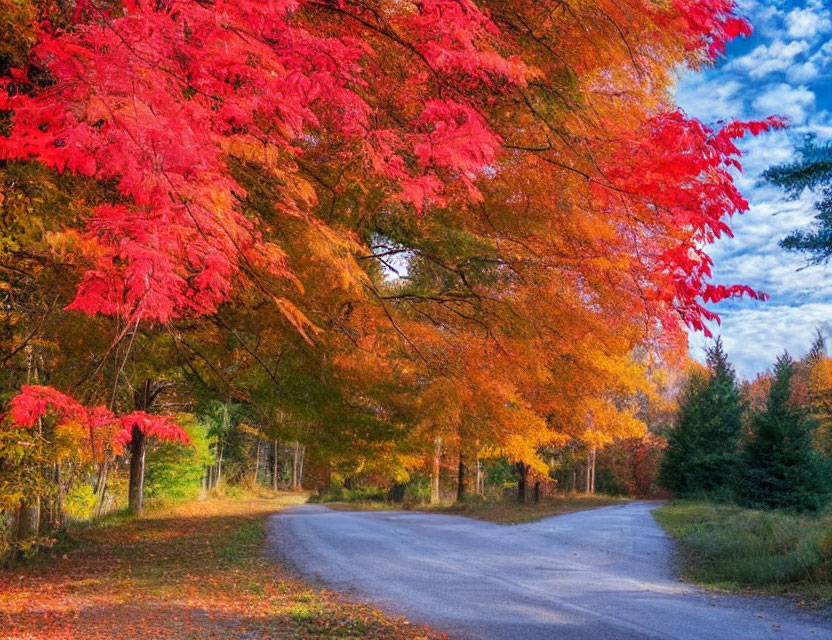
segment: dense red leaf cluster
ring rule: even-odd
[[[747,211],[748,203],[734,184],[730,169],[742,169],[737,159],[741,154],[734,141],[748,133],[755,134],[784,126],[783,121],[775,117],[753,122],[732,122],[716,131],[678,110],[655,117],[610,154],[611,161],[605,172],[618,191],[599,184],[595,195],[608,206],[615,206],[621,192],[633,196],[631,213],[640,220],[645,232],[639,235],[639,249],[636,253],[656,284],[650,291],[650,297],[661,303],[658,308],[678,313],[686,325],[711,335],[704,321],[718,320],[718,315],[699,302],[714,303],[727,298],[747,295],[756,299],[767,299],[766,295],[743,285],[718,285],[711,282],[713,260],[705,251],[706,247],[722,235],[733,236],[727,221],[734,213]],[[665,236],[668,230],[679,230],[679,235],[668,250]]]
[[[210,3],[172,0],[163,3],[129,2],[121,16],[108,15],[93,2],[85,3],[71,31],[42,30],[32,61],[47,71],[55,82],[44,91],[26,92],[27,73],[17,69],[5,84],[15,83],[14,96],[0,92],[0,108],[14,110],[13,135],[0,139],[0,158],[37,159],[49,166],[104,180],[115,180],[123,203],[98,207],[77,243],[88,265],[72,309],[163,322],[182,316],[210,313],[229,296],[235,276],[257,269],[276,277],[290,276],[280,248],[264,241],[256,225],[235,206],[245,191],[228,172],[227,153],[252,149],[288,166],[323,136],[342,138],[345,151],[367,166],[369,172],[394,182],[400,200],[416,207],[445,202],[446,180],[461,180],[475,198],[474,178],[496,156],[499,140],[472,106],[450,99],[420,100],[429,81],[423,72],[407,79],[414,103],[394,105],[396,126],[370,103],[385,99],[385,87],[373,87],[366,68],[375,55],[368,45],[342,32],[333,36],[315,33],[293,17],[300,3],[289,0],[239,0]],[[494,26],[471,2],[436,0],[419,4],[420,10],[391,17],[438,74],[461,75],[480,83],[523,83],[523,65],[515,59],[505,59],[480,44],[492,37]],[[285,215],[304,215],[308,203],[288,192],[279,207]]]
[[[255,153],[289,182],[291,166],[324,140],[338,139],[344,158],[352,158],[367,170],[367,179],[389,180],[393,199],[417,208],[447,204],[452,193],[478,199],[476,180],[499,154],[500,137],[480,114],[486,97],[524,86],[536,74],[515,54],[508,53],[495,24],[472,0],[425,0],[369,7],[359,3],[300,0],[248,0],[131,2],[115,13],[92,1],[78,3],[75,22],[67,31],[44,26],[32,55],[33,64],[49,73],[51,84],[33,91],[27,70],[15,69],[3,84],[13,91],[0,93],[0,108],[14,111],[12,135],[0,140],[0,158],[38,160],[57,169],[116,182],[122,202],[97,207],[85,229],[70,232],[85,272],[71,309],[159,322],[212,312],[230,296],[236,278],[292,278],[282,248],[264,240],[257,222],[245,217],[236,205],[246,192],[229,172],[228,153]],[[747,23],[733,14],[733,0],[674,0],[670,7],[644,7],[656,22],[671,21],[688,48],[718,55],[732,37],[749,32]],[[385,78],[378,40],[359,39],[350,25],[367,26],[372,19],[385,25],[385,36],[424,60],[404,78]],[[668,153],[700,126],[670,113],[639,144],[668,146]],[[284,215],[307,216],[311,200],[287,187],[278,208]],[[691,296],[714,296],[697,288],[695,274],[687,287],[674,292],[683,308],[691,304]],[[702,148],[711,157],[689,158],[711,164],[719,160],[718,135]],[[680,247],[676,264],[684,270],[686,250]],[[717,224],[707,211],[705,226]],[[701,193],[702,203],[715,194]],[[716,194],[718,201],[734,195]]]
[[[50,387],[35,385],[23,385],[20,393],[11,400],[8,416],[12,425],[25,428],[33,428],[40,419],[49,416],[55,419],[55,430],[63,430],[89,439],[93,459],[101,456],[107,447],[117,453],[121,453],[125,445],[131,440],[133,428],[136,427],[147,436],[167,441],[189,442],[186,433],[169,416],[153,416],[141,411],[137,411],[118,417],[104,406],[86,407],[69,396]]]
[[[740,36],[747,36],[751,34],[751,27],[745,19],[733,14],[737,4],[732,0],[673,0],[672,5],[680,16],[684,26],[678,30],[686,39],[686,44],[689,49],[698,49],[705,48],[709,58],[714,58],[725,52],[726,43]]]

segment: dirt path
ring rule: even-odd
[[[672,543],[649,514],[654,505],[640,502],[565,515],[528,524],[505,526],[460,517],[412,512],[346,512],[311,506],[293,508],[270,519],[273,540],[292,541],[279,549],[308,577],[315,578],[340,591],[351,592],[390,611],[407,615],[411,620],[428,623],[454,637],[505,640],[553,638],[559,640],[701,639],[705,640],[832,639],[832,625],[796,612],[779,600],[707,594],[674,578],[670,566]]]

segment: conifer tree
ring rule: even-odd
[[[791,396],[794,364],[787,352],[776,360],[773,372],[773,379],[765,410],[755,413],[752,417],[752,434],[743,451],[741,473],[736,475],[737,480],[735,488],[738,500],[746,506],[791,509],[802,511],[816,511],[825,506],[832,494],[832,470],[829,463],[813,449],[812,436],[816,423],[808,409],[793,402]]]
[[[804,228],[796,230],[780,241],[780,246],[787,250],[808,254],[809,264],[826,264],[832,257],[832,143],[819,143],[814,136],[808,136],[799,150],[797,150],[797,161],[771,167],[763,173],[763,179],[785,190],[791,198],[797,198],[806,188],[818,190],[820,197],[815,206],[817,213],[812,224]]]
[[[816,330],[813,342],[809,350],[804,358],[804,362],[810,366],[813,366],[827,357],[826,348],[826,342],[823,334],[819,326]]]
[[[734,371],[723,348],[721,339],[717,339],[712,347],[707,350],[708,374],[695,373],[691,376],[679,408],[678,424],[668,435],[668,446],[660,472],[659,481],[678,495],[723,492],[731,487],[731,479],[738,460],[739,441],[741,434],[741,419],[744,408]]]

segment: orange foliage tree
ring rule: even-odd
[[[730,177],[740,154],[733,140],[782,124],[774,120],[709,128],[673,107],[671,83],[680,64],[699,69],[720,54],[729,39],[749,32],[731,0],[603,1],[574,4],[459,0],[342,0],[126,1],[122,5],[83,0],[63,22],[42,25],[27,64],[11,69],[0,93],[0,108],[10,113],[8,135],[0,138],[0,154],[6,161],[41,164],[94,182],[107,194],[49,238],[50,252],[78,281],[67,311],[114,318],[114,338],[105,356],[115,354],[114,385],[138,333],[166,336],[188,378],[257,405],[265,427],[277,432],[286,415],[333,457],[345,442],[360,457],[384,457],[404,469],[420,465],[440,437],[467,460],[486,452],[546,472],[537,450],[575,436],[595,445],[644,432],[634,397],[652,393],[651,365],[679,357],[686,327],[702,330],[714,315],[704,304],[755,292],[743,286],[713,284],[707,245],[728,232],[727,217],[748,207]]]

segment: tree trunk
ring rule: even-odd
[[[23,540],[38,537],[40,530],[40,495],[29,502],[21,500],[18,512],[17,529],[17,540]]]
[[[131,453],[129,474],[128,497],[128,509],[135,514],[140,514],[143,507],[143,484],[144,480],[147,437],[135,424],[132,429],[131,440],[128,446]],[[142,386],[134,391],[133,399],[135,411],[148,411],[157,396],[166,387],[165,383],[152,381],[147,378]]]
[[[527,478],[527,465],[522,462],[517,462],[516,468],[519,475],[518,480],[518,502],[521,504],[525,504],[526,500]]]
[[[95,518],[100,517],[103,510],[107,484],[109,468],[109,460],[106,458],[100,467],[95,490],[96,499]]]
[[[587,452],[585,475],[584,493],[588,494],[590,493],[591,471],[591,453]]]
[[[209,466],[204,466],[203,470],[203,474],[201,482],[201,486],[200,497],[201,500],[207,498],[209,475]]]
[[[479,495],[483,495],[484,493],[482,466],[481,461],[477,455],[476,464],[476,493]]]
[[[17,524],[16,536],[18,540],[23,540],[29,538],[38,537],[40,530],[40,513],[41,499],[39,493],[37,496],[33,496],[31,500],[21,499],[17,517]],[[26,380],[29,385],[33,380],[36,385],[39,381],[37,364],[34,351],[31,347],[27,347],[27,375]],[[38,435],[42,436],[42,421],[39,417],[37,421],[38,427]]]
[[[279,458],[278,453],[278,443],[275,439],[273,447],[273,455],[272,478],[272,487],[273,491],[278,491],[278,462]]]
[[[61,530],[63,526],[63,515],[66,488],[60,462],[55,462],[55,481],[57,489],[57,493],[55,497],[54,511],[51,515],[51,525],[54,530]]]
[[[595,486],[596,464],[596,455],[597,453],[595,445],[591,449],[590,457],[591,461],[590,467],[591,469],[590,476],[589,493],[594,494],[595,492]]]
[[[396,503],[403,503],[405,498],[406,486],[408,486],[404,483],[395,482],[392,486],[388,493],[388,497],[391,502]]]
[[[465,497],[465,468],[463,455],[461,452],[459,455],[458,474],[457,501],[462,501]]]
[[[136,514],[140,514],[143,507],[143,486],[145,465],[147,436],[134,424],[132,432],[132,437],[129,445],[130,455],[128,501],[128,507],[130,511]]]
[[[440,465],[441,450],[442,442],[441,438],[436,438],[431,478],[431,496],[430,500],[433,505],[440,501],[439,483]]]
[[[218,447],[218,457],[216,467],[216,474],[214,478],[214,487],[218,487],[221,481],[222,470],[223,452],[223,444],[220,440]]]
[[[298,484],[297,491],[301,491],[303,488],[303,463],[306,458],[306,445],[302,445],[300,449],[300,462],[298,466]]]
[[[252,480],[252,485],[256,487],[259,473],[260,462],[261,452],[261,441],[259,437],[257,440],[255,467]]]
[[[539,504],[540,503],[541,495],[541,483],[540,481],[536,481],[534,485],[534,500],[535,504]]]
[[[297,484],[298,457],[299,453],[299,442],[296,441],[293,446],[292,473],[292,491],[296,490]]]

